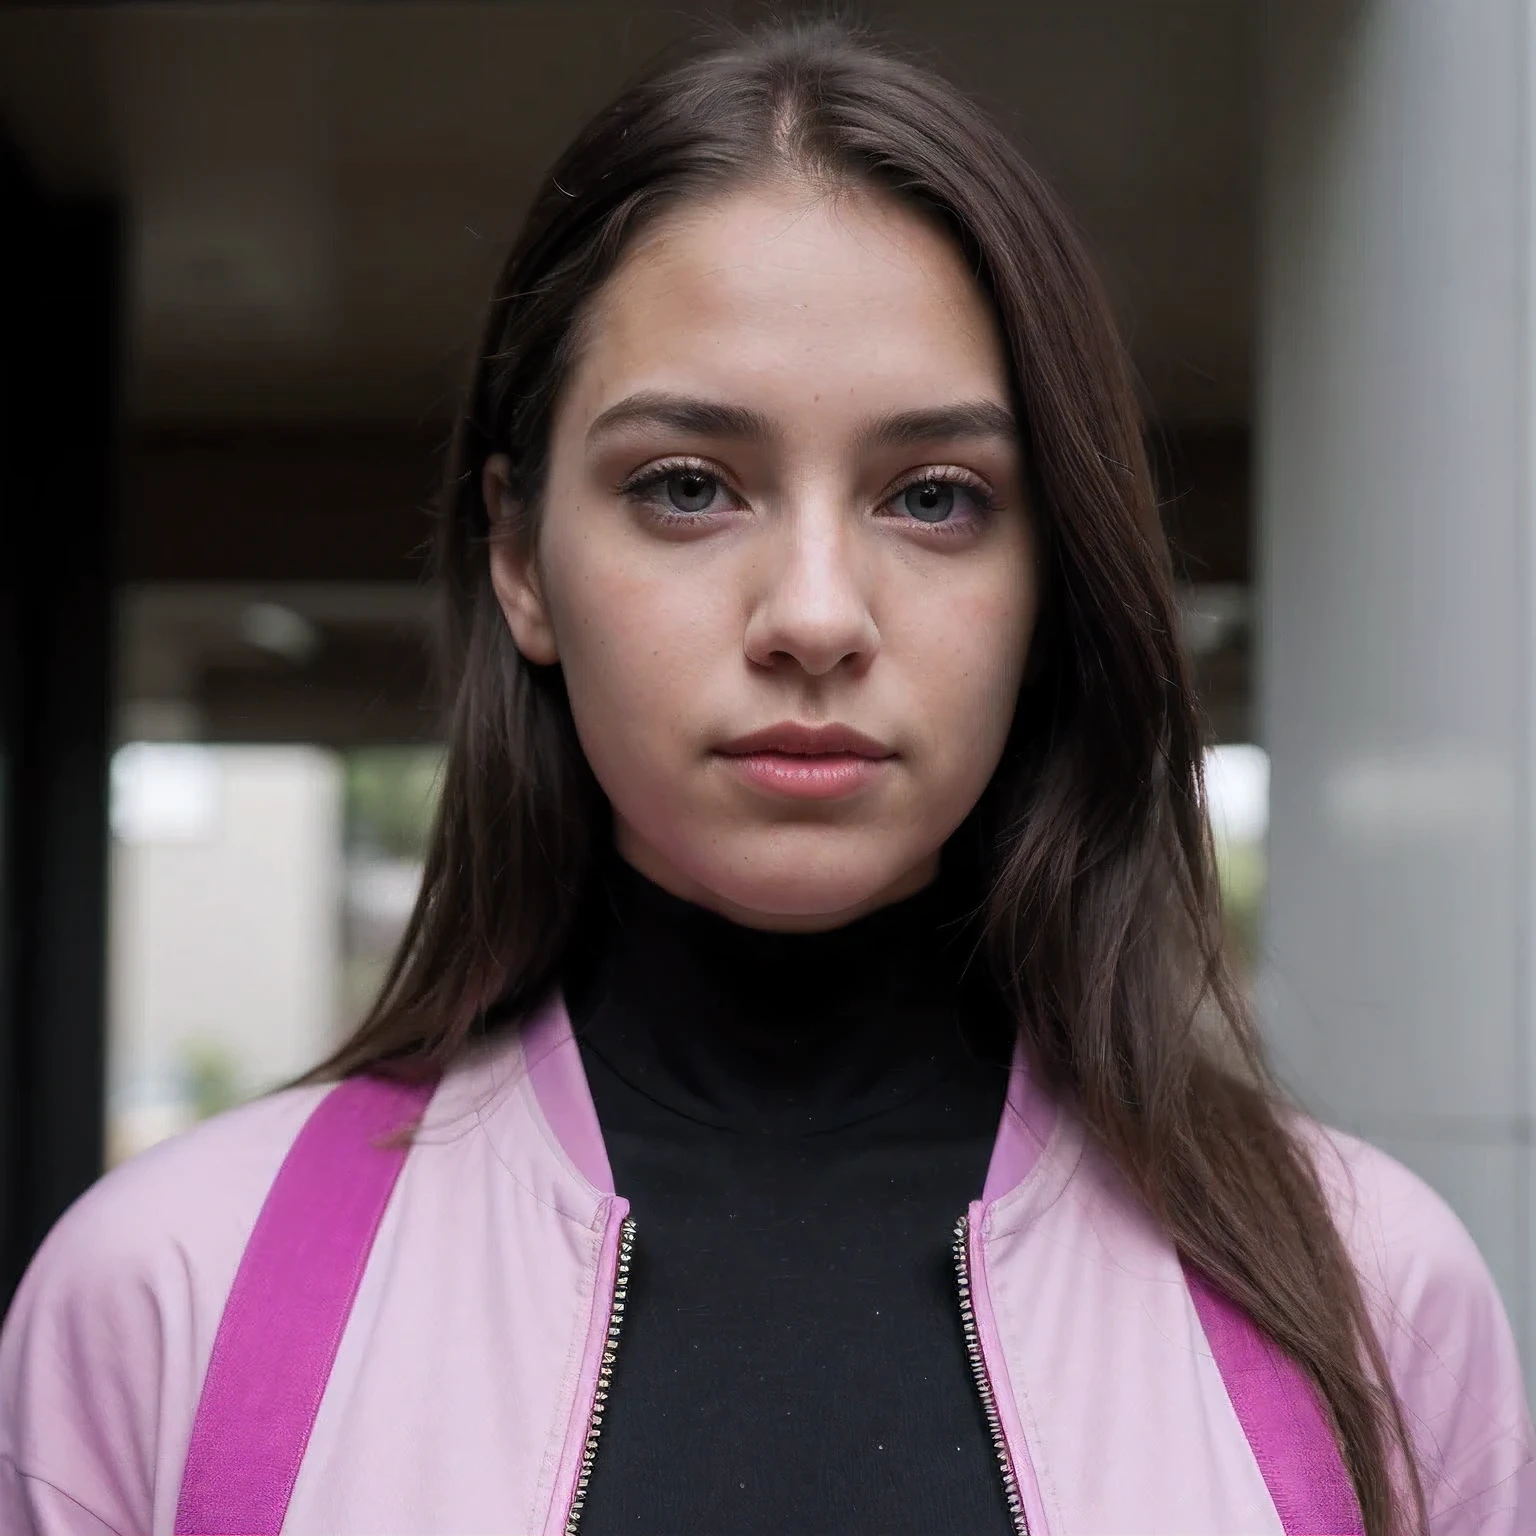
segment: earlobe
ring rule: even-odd
[[[555,635],[544,600],[531,542],[522,536],[516,507],[508,490],[509,465],[505,455],[493,455],[486,463],[481,484],[489,522],[488,560],[493,589],[517,648],[526,660],[535,665],[554,665],[559,659]]]

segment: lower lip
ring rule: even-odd
[[[758,752],[745,754],[722,754],[725,761],[750,785],[780,796],[811,800],[825,800],[846,797],[868,787],[890,760],[849,754],[803,755],[773,752]]]

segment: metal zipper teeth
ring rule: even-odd
[[[971,1291],[968,1245],[969,1219],[963,1216],[957,1221],[952,1248],[966,1353],[987,1424],[1003,1486],[1007,1508],[1017,1536],[1031,1536],[1023,1502],[982,1352]],[[596,1455],[623,1321],[635,1234],[635,1221],[627,1217],[621,1225],[608,1327],[574,1497],[565,1526],[565,1536],[577,1536]]]
[[[566,1536],[577,1536],[602,1430],[604,1411],[608,1396],[624,1314],[630,1267],[636,1229],[633,1219],[626,1218],[621,1226],[617,1252],[614,1283],[606,1338],[598,1371],[593,1403],[572,1503],[564,1529]]]
[[[1029,1527],[1017,1478],[997,1407],[996,1396],[988,1376],[979,1336],[972,1296],[968,1246],[969,1218],[963,1215],[958,1221],[954,1232],[953,1253],[965,1347],[975,1385],[981,1402],[1001,1477],[1007,1507],[1017,1536],[1029,1536]]]

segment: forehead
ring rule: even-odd
[[[690,205],[658,220],[628,253],[593,305],[571,389],[572,404],[585,415],[635,388],[680,388],[761,403],[781,413],[799,406],[835,411],[841,402],[880,410],[991,396],[1007,402],[1007,366],[990,306],[952,243],[928,220],[890,198],[865,192],[818,193],[798,184],[773,184]]]

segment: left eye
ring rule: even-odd
[[[903,509],[917,520],[928,523],[940,523],[949,518],[955,508],[956,488],[950,483],[934,479],[911,484],[902,492],[900,498]]]

